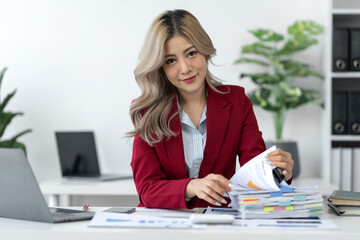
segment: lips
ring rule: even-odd
[[[194,81],[196,77],[196,76],[196,75],[189,78],[183,80],[184,82],[189,83]]]

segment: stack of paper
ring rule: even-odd
[[[275,168],[267,163],[267,154],[277,148],[274,146],[251,160],[246,164],[230,179],[231,183],[235,186],[230,193],[231,202],[230,206],[238,210],[240,217],[245,219],[283,218],[310,218],[321,217],[323,214],[323,199],[316,186],[306,187],[291,187],[283,180],[279,185],[275,182],[272,170]]]
[[[253,191],[249,190],[247,191],[234,189],[230,194],[235,199],[232,203],[235,208],[239,211],[239,215],[244,219],[251,219],[255,218],[259,219],[270,218],[310,218],[321,217],[323,214],[323,208],[322,204],[323,200],[322,196],[316,190],[316,188],[305,189],[301,189],[289,187],[281,187],[280,191],[268,190],[259,190]]]

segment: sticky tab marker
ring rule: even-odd
[[[282,192],[271,192],[270,195],[271,198],[276,197],[282,197]]]
[[[287,209],[284,207],[274,207],[274,211],[276,212],[279,211],[283,211]]]
[[[294,201],[306,201],[306,195],[296,195],[293,197]]]
[[[293,192],[293,188],[291,187],[281,187],[280,189],[282,193],[292,193]]]
[[[294,210],[293,206],[287,206],[285,207],[287,211],[293,211]]]
[[[264,207],[264,212],[273,212],[274,211],[274,207]]]
[[[242,201],[250,201],[259,200],[257,198],[242,198]]]
[[[278,204],[278,206],[290,206],[291,205],[291,201],[289,200],[282,200],[284,201],[279,201]]]

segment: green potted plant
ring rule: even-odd
[[[306,49],[318,43],[318,41],[313,37],[323,32],[323,27],[313,21],[297,21],[288,27],[286,38],[281,34],[268,29],[258,29],[249,31],[257,40],[253,43],[242,46],[242,56],[234,62],[238,64],[248,63],[260,66],[262,72],[254,73],[242,73],[239,79],[250,78],[258,87],[257,89],[248,94],[248,96],[253,104],[271,112],[273,116],[277,141],[281,141],[284,122],[287,111],[294,109],[308,103],[314,103],[322,106],[322,101],[317,97],[318,91],[311,89],[305,89],[295,85],[294,80],[298,78],[304,78],[309,77],[322,78],[322,75],[314,70],[313,67],[297,59],[295,54]],[[299,173],[299,164],[295,170],[295,166],[300,163],[297,158],[297,147],[295,142],[295,150],[291,151],[295,162],[294,171],[294,176]],[[286,147],[282,147],[289,151]]]
[[[5,111],[5,107],[14,96],[16,92],[16,90],[13,91],[13,92],[9,94],[2,100],[0,94],[0,148],[19,148],[23,150],[26,154],[26,149],[24,144],[17,141],[18,138],[23,135],[32,131],[29,129],[21,132],[9,139],[5,140],[3,139],[3,135],[5,131],[5,130],[15,116],[23,115],[23,113],[19,112],[13,112]],[[1,91],[1,86],[4,75],[7,69],[8,68],[5,68],[1,71],[0,76],[0,89]]]

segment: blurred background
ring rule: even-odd
[[[180,8],[188,10],[194,14],[211,37],[218,52],[210,68],[212,73],[229,84],[244,86],[247,92],[256,87],[248,80],[239,80],[240,73],[252,70],[252,65],[234,65],[234,61],[240,56],[241,46],[254,41],[253,36],[247,30],[261,28],[272,29],[281,33],[286,33],[286,28],[296,20],[313,20],[322,25],[328,31],[326,24],[328,0],[296,0],[220,0],[150,0],[60,0],[0,0],[0,68],[9,67],[2,84],[1,97],[17,88],[17,94],[6,109],[24,112],[24,116],[14,119],[5,133],[4,137],[11,136],[24,129],[31,128],[33,132],[20,138],[27,148],[28,158],[36,176],[39,181],[60,177],[60,169],[54,131],[63,131],[94,130],[102,172],[131,173],[132,140],[124,138],[124,134],[132,128],[129,113],[129,105],[140,93],[133,74],[145,35],[153,19],[163,11]],[[301,164],[300,178],[320,177],[321,171],[321,125],[322,109],[315,105],[310,104],[290,112],[285,119],[283,138],[297,141]],[[317,45],[299,54],[298,58],[314,66],[315,70],[323,72],[323,55],[325,43],[323,35]],[[259,108],[254,109],[265,141],[275,139],[272,115]],[[319,90],[321,94],[324,82],[310,79],[300,84],[306,87]]]

